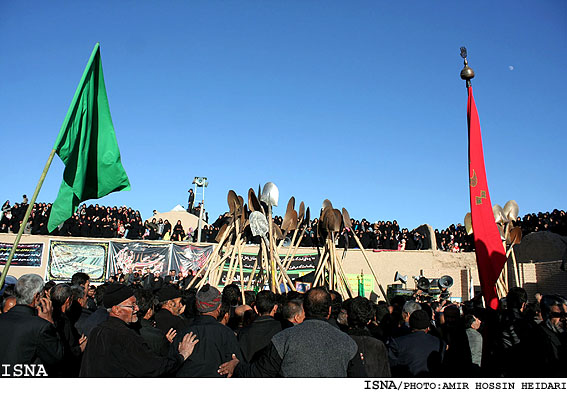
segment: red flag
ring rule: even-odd
[[[467,109],[469,136],[469,166],[470,188],[470,198],[472,225],[474,237],[477,263],[482,291],[486,304],[493,309],[498,309],[498,299],[495,286],[498,278],[507,260],[499,231],[495,222],[488,187],[484,162],[482,140],[479,120],[471,86],[468,86],[468,102]]]

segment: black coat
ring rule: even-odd
[[[530,376],[543,377],[565,378],[565,365],[567,365],[567,333],[558,333],[552,330],[545,320],[538,325],[534,331],[533,351],[530,353],[534,356],[532,360],[536,360],[530,363],[533,368]]]
[[[178,316],[174,316],[168,309],[162,309],[155,314],[154,319],[156,323],[156,328],[160,330],[164,335],[172,328],[177,331],[178,334],[185,330],[188,324],[182,317]]]
[[[80,377],[158,377],[172,372],[183,362],[183,358],[179,353],[173,352],[167,357],[160,357],[155,354],[141,336],[119,319],[111,316],[107,321],[102,323],[91,331],[83,357],[80,373]]]
[[[78,377],[80,366],[82,353],[79,344],[80,335],[76,328],[67,315],[64,313],[55,321],[55,325],[60,338],[62,339],[64,347],[64,356],[60,363],[56,367],[55,375],[58,377]]]
[[[271,339],[274,335],[282,330],[282,324],[270,316],[258,316],[252,324],[242,329],[239,334],[239,344],[245,362],[251,362],[257,359],[258,353],[270,343]]]
[[[166,358],[169,353],[170,348],[170,344],[162,331],[157,328],[149,321],[145,319],[140,319],[140,328],[139,330],[140,334],[153,352],[158,355]]]
[[[362,361],[365,370],[368,377],[391,377],[391,373],[388,358],[388,350],[383,342],[373,337],[368,329],[352,329],[348,331],[348,333],[358,346],[358,352],[363,355]]]
[[[96,327],[103,322],[107,320],[109,315],[107,309],[103,307],[99,307],[96,311],[89,315],[86,319],[78,321],[75,325],[80,334],[89,337],[92,330]]]
[[[445,348],[445,344],[438,338],[421,331],[416,331],[406,335],[392,339],[389,345],[389,357],[390,365],[393,377],[416,377],[435,376],[439,371]]]
[[[182,340],[186,333],[193,332],[199,340],[192,354],[179,369],[176,374],[177,377],[222,377],[217,372],[220,365],[232,359],[232,354],[235,354],[240,361],[242,358],[237,339],[233,331],[229,328],[216,321],[212,316],[205,315],[196,317],[191,325],[183,332],[178,332],[173,344],[176,348],[181,340]]]
[[[47,321],[37,316],[36,309],[26,305],[16,305],[8,312],[4,314],[0,314],[0,364],[43,364],[46,366],[53,365],[60,361],[63,357],[63,345],[53,325]]]

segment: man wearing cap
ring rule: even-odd
[[[409,317],[409,325],[412,333],[392,339],[388,346],[389,348],[388,354],[393,377],[421,377],[434,376],[438,373],[445,350],[445,343],[437,337],[428,334],[430,323],[430,319],[427,313],[423,309],[413,311]]]
[[[195,348],[194,352],[183,364],[176,374],[177,377],[222,377],[218,372],[219,365],[230,360],[233,353],[242,358],[236,336],[232,330],[217,321],[221,306],[221,294],[218,289],[207,284],[200,289],[196,295],[196,307],[201,315],[196,317],[191,325],[183,333],[190,331],[196,334],[199,339],[199,343]],[[174,345],[178,344],[180,339],[179,334],[174,341]]]
[[[95,327],[91,333],[83,357],[80,373],[80,377],[155,377],[173,373],[191,354],[198,340],[194,334],[189,333],[181,338],[176,345],[177,353],[172,351],[168,357],[160,357],[153,353],[140,335],[127,325],[137,322],[138,318],[137,314],[139,309],[132,289],[122,284],[109,284],[103,298],[103,302],[109,313],[108,320]]]
[[[181,292],[173,286],[168,285],[161,288],[157,293],[160,309],[155,314],[154,319],[156,323],[156,328],[160,329],[165,335],[172,329],[179,333],[187,328],[188,324],[184,318],[180,316],[184,309],[184,305],[181,303],[182,297]]]

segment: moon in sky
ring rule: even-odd
[[[515,70],[514,69],[514,66],[510,65],[509,67],[508,65],[508,69],[511,71]]]

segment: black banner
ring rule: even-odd
[[[115,275],[120,267],[125,275],[133,270],[142,269],[144,273],[146,268],[150,268],[154,272],[167,273],[169,266],[170,244],[148,244],[140,242],[129,242],[125,243],[111,242],[111,249],[109,271],[109,275]]]
[[[16,249],[16,251],[11,262],[11,266],[30,267],[40,267],[41,265],[43,249],[43,243],[37,244],[19,244]],[[11,250],[12,250],[13,244],[4,243],[0,243],[0,265],[5,265]]]
[[[317,253],[311,253],[309,254],[303,254],[294,256],[289,265],[287,273],[291,280],[307,274],[313,271],[316,267],[320,258]],[[243,253],[242,256],[242,266],[243,264],[242,275],[245,286],[248,282],[252,273],[253,267],[257,259],[257,254]],[[240,269],[238,263],[238,257],[236,254],[233,266],[236,265],[236,269],[233,268],[234,273],[233,277],[233,281],[240,284]],[[221,276],[221,285],[225,282],[228,274],[229,264],[230,264],[229,259],[225,262],[222,275]],[[256,283],[260,279],[261,271],[261,263],[259,260],[258,262],[252,283]],[[280,255],[280,261],[284,261],[285,255]]]
[[[214,248],[213,246],[206,246],[204,247],[192,245],[184,245],[172,244],[172,256],[170,270],[174,269],[185,277],[189,270],[191,270],[195,273],[204,265],[207,259],[211,254]]]

